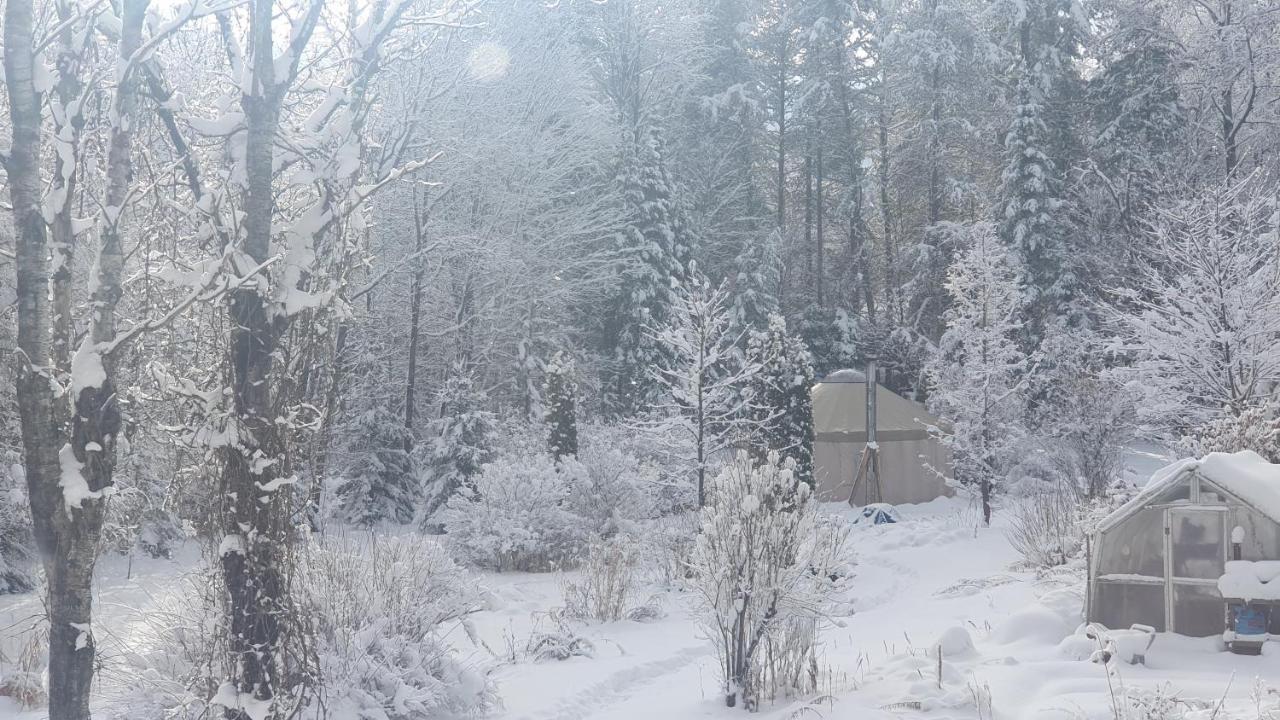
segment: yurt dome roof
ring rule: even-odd
[[[841,369],[831,373],[819,382],[826,383],[866,383],[866,376],[864,372],[854,369]]]

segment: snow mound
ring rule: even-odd
[[[1034,604],[1009,616],[1004,622],[997,626],[992,635],[992,641],[1001,644],[1032,643],[1050,645],[1057,645],[1074,631],[1075,627],[1058,612],[1041,604]]]
[[[940,650],[944,659],[965,656],[974,651],[974,643],[966,628],[954,625],[941,633],[931,652],[936,656],[936,652]]]

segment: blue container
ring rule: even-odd
[[[1248,604],[1240,604],[1234,603],[1229,606],[1232,629],[1238,636],[1267,635],[1269,616],[1268,607]]]

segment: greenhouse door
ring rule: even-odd
[[[1228,545],[1226,515],[1226,507],[1219,506],[1168,507],[1165,518],[1166,524],[1166,627],[1180,634],[1199,637],[1222,633],[1225,625],[1225,607],[1217,588],[1217,581],[1224,571]]]

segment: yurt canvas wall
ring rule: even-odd
[[[894,504],[925,502],[951,493],[937,472],[949,468],[950,455],[946,448],[929,434],[927,427],[938,422],[919,405],[876,384],[877,421],[876,437],[880,458],[880,501]],[[820,497],[825,500],[849,500],[867,440],[866,423],[867,385],[864,374],[855,370],[841,370],[827,377],[812,389],[815,437],[814,448],[815,476]],[[861,498],[854,498],[855,504],[861,504]]]

